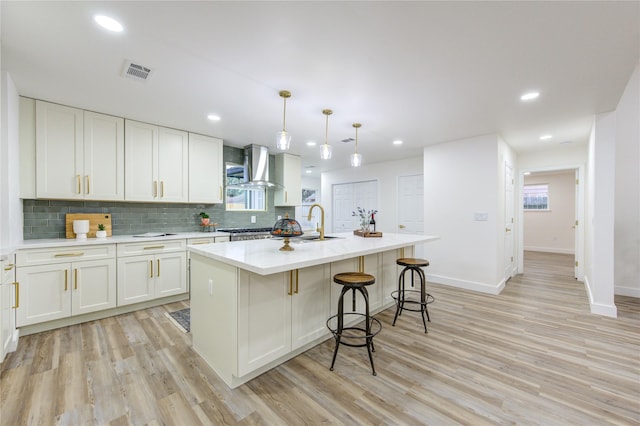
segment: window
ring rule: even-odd
[[[523,206],[525,210],[549,210],[549,197],[548,184],[537,184],[533,185],[524,185],[523,192]]]
[[[298,221],[303,228],[304,229],[311,228],[315,229],[316,222],[318,222],[318,219],[312,217],[311,221],[307,220],[309,212],[310,206],[317,201],[316,193],[316,189],[308,189],[302,188],[302,204],[300,208],[301,217],[297,217]]]
[[[243,211],[266,211],[266,193],[264,188],[241,189],[231,188],[226,188],[225,198],[226,210]],[[226,184],[231,185],[243,182],[245,180],[244,175],[244,168],[241,164],[226,163]]]

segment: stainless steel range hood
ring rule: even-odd
[[[231,188],[249,189],[256,188],[273,188],[282,186],[269,181],[269,151],[266,146],[256,145],[249,145],[244,147],[244,182],[239,183],[227,186]]]

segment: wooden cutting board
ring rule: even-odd
[[[98,224],[103,224],[108,237],[112,236],[112,230],[111,213],[94,213],[90,214],[86,213],[81,213],[77,214],[66,214],[65,220],[66,228],[66,238],[77,238],[73,230],[73,220],[90,220],[90,227],[87,236],[89,238],[95,238],[98,228]]]

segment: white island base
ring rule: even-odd
[[[337,300],[342,287],[332,282],[332,276],[339,272],[362,271],[376,276],[376,284],[368,287],[371,313],[376,313],[394,304],[390,294],[396,287],[399,269],[395,262],[398,257],[413,257],[413,245],[438,238],[418,235],[388,234],[381,238],[362,238],[347,234],[337,234],[340,239],[294,244],[295,252],[278,251],[283,241],[275,240],[242,241],[191,247],[191,329],[194,349],[232,389],[333,336],[326,327],[326,320],[337,311]],[[364,302],[357,293],[357,312],[363,312]],[[345,299],[345,312],[351,312],[351,297]]]

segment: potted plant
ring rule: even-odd
[[[107,236],[107,232],[105,229],[105,225],[103,224],[98,224],[98,229],[96,232],[96,238],[106,238]]]
[[[201,217],[201,224],[204,225],[208,225],[210,220],[209,215],[204,212],[200,212],[199,216]]]

